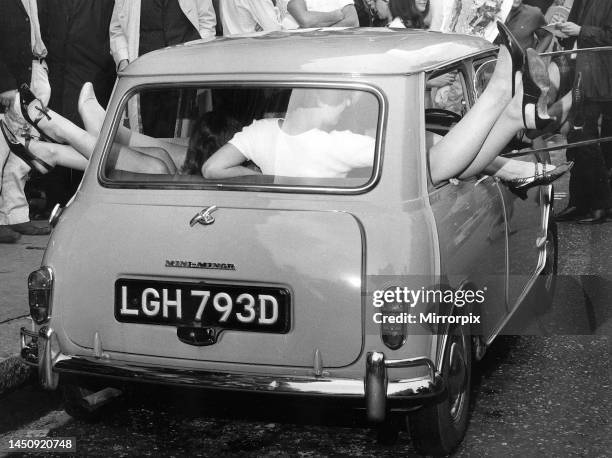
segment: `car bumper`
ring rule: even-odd
[[[387,360],[382,352],[371,352],[367,354],[364,379],[343,378],[323,376],[297,376],[239,372],[223,372],[142,365],[104,358],[65,355],[53,348],[52,341],[57,339],[52,328],[44,327],[37,332],[21,328],[21,357],[27,364],[37,366],[41,385],[47,389],[56,389],[58,384],[58,373],[99,377],[136,382],[197,387],[210,389],[236,391],[344,398],[364,399],[369,420],[377,422],[384,420],[389,407],[399,403],[420,404],[445,392],[443,381],[430,358],[418,358],[399,360]],[[428,376],[412,379],[388,380],[388,368],[427,367]]]

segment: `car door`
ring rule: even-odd
[[[507,297],[508,310],[512,311],[524,297],[535,278],[539,261],[541,248],[538,244],[538,240],[545,236],[544,219],[548,214],[546,210],[547,202],[551,202],[552,192],[552,186],[547,186],[532,188],[525,194],[513,192],[508,186],[500,185],[499,187],[502,193],[508,227],[508,269],[509,273]],[[495,56],[488,56],[474,61],[474,93],[478,97],[487,85],[496,61]],[[537,162],[549,162],[549,154],[543,154],[538,156],[530,155],[514,158],[518,160],[533,163],[534,171]]]
[[[467,287],[482,291],[486,300],[476,311],[481,317],[481,327],[478,332],[487,339],[506,317],[507,243],[506,223],[503,198],[496,179],[491,177],[474,177],[466,180],[451,180],[436,187],[430,184],[429,199],[436,224],[440,250],[441,272],[453,288]],[[442,135],[468,111],[474,98],[471,92],[471,77],[468,66],[455,66],[429,75],[430,78],[442,76],[447,72],[457,72],[452,89],[432,87],[426,90],[425,118],[427,131]]]

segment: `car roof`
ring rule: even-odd
[[[196,41],[152,52],[141,57],[128,66],[123,74],[127,76],[146,75],[239,74],[353,74],[376,75],[407,74],[430,70],[461,59],[496,48],[485,40],[472,36],[415,30],[380,28],[356,28],[352,29],[317,29],[286,32],[261,33]]]

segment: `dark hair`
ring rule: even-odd
[[[188,175],[196,175],[201,174],[202,165],[220,148],[232,138],[242,127],[238,121],[231,117],[223,113],[212,111],[203,114],[199,117],[191,128],[189,144],[184,162],[181,168],[181,174]]]
[[[389,8],[393,18],[399,17],[406,28],[411,28],[422,29],[426,28],[425,19],[428,15],[430,6],[429,1],[424,12],[422,13],[416,8],[415,0],[389,0]]]

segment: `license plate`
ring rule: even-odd
[[[288,290],[277,287],[225,285],[218,284],[165,282],[142,280],[118,279],[115,284],[115,317],[118,322],[149,324],[183,327],[215,327],[224,329],[276,333],[288,333],[290,325],[290,295]]]

